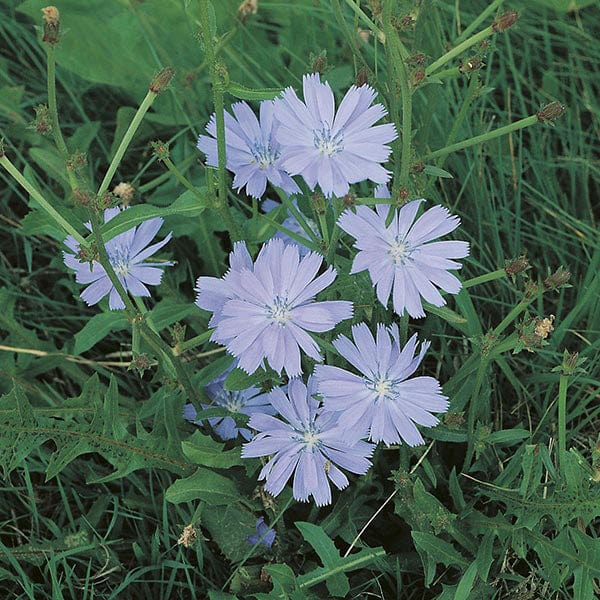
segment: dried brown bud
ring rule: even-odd
[[[49,135],[52,131],[52,124],[50,119],[48,106],[44,104],[39,104],[34,107],[35,114],[35,118],[28,126],[28,128],[33,130],[42,135]]]
[[[72,194],[74,202],[82,206],[89,206],[93,200],[93,196],[88,192],[84,190],[80,189],[75,189]]]
[[[96,198],[96,206],[97,210],[102,211],[106,209],[114,207],[117,203],[116,197],[110,192],[105,192],[101,197]]]
[[[369,4],[372,14],[377,17],[381,17],[381,14],[383,9],[382,4],[382,0],[369,0]]]
[[[351,193],[347,193],[343,198],[343,202],[346,207],[351,207],[355,206],[355,196]]]
[[[426,76],[426,75],[425,71],[421,69],[417,69],[412,73],[411,80],[411,86],[416,87],[422,83]]]
[[[165,67],[154,77],[150,85],[149,90],[156,94],[159,94],[166,90],[174,75],[174,70],[170,67]]]
[[[465,419],[464,416],[464,412],[449,412],[444,415],[444,423],[450,428],[457,428],[464,424]]]
[[[555,319],[555,315],[549,315],[551,316],[541,319],[537,318],[535,321],[534,333],[542,339],[546,339],[550,333],[554,330],[553,323]]]
[[[144,372],[150,368],[151,364],[147,354],[143,353],[134,355],[133,359],[128,368],[128,370],[137,372],[137,374],[141,377],[143,376]]]
[[[328,67],[326,51],[322,51],[316,56],[312,54],[310,55],[312,73],[324,74]]]
[[[113,188],[112,193],[120,199],[123,205],[128,206],[132,201],[135,197],[136,191],[135,187],[131,184],[126,182],[121,182]]]
[[[409,28],[414,26],[416,23],[416,21],[412,15],[405,15],[407,16],[402,17],[399,22],[402,28]]]
[[[368,84],[369,80],[369,72],[367,68],[365,67],[361,67],[358,72],[355,79],[355,83],[356,87],[360,87],[366,84]]]
[[[245,0],[239,5],[237,13],[237,17],[243,24],[252,15],[256,14],[258,10],[258,0]]]
[[[417,162],[410,166],[410,172],[414,174],[421,173],[425,168],[425,164],[422,162]]]
[[[159,160],[164,160],[169,158],[169,149],[168,145],[164,142],[160,140],[152,141],[151,144],[154,153]]]
[[[571,276],[570,272],[565,269],[561,266],[552,274],[545,279],[543,283],[545,288],[549,290],[554,290],[559,289],[567,284]]]
[[[462,62],[459,67],[459,71],[464,74],[473,72],[478,70],[485,66],[483,62],[478,58],[474,57]]]
[[[404,202],[409,199],[409,190],[407,189],[400,189],[398,193],[398,198],[403,202]]]
[[[370,30],[363,29],[361,28],[357,28],[357,34],[360,39],[364,42],[367,43],[372,33]]]
[[[522,273],[530,267],[529,261],[524,254],[518,257],[510,260],[506,260],[505,263],[504,269],[507,275],[512,276]]]
[[[524,296],[529,299],[535,299],[540,292],[540,287],[538,283],[532,280],[528,280],[525,285]]]
[[[53,45],[59,42],[60,36],[60,17],[58,9],[54,6],[49,6],[41,9],[43,15],[43,41]]]
[[[498,17],[492,24],[492,28],[495,33],[503,32],[515,24],[519,17],[519,12],[511,10],[503,14]]]
[[[418,53],[408,57],[406,60],[407,64],[417,66],[421,66],[425,65],[427,56],[423,53]]]
[[[566,107],[559,102],[553,102],[543,107],[540,111],[539,110],[536,114],[539,122],[544,123],[550,123],[552,122],[561,116],[566,112]]]
[[[194,526],[190,524],[185,527],[182,532],[178,540],[178,545],[182,545],[186,548],[188,548],[194,544],[198,540],[198,535],[197,531]]]

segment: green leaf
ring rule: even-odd
[[[471,591],[477,575],[477,563],[473,561],[461,578],[455,593],[454,600],[469,600],[471,597]]]
[[[162,207],[146,204],[133,206],[117,215],[107,223],[103,225],[101,232],[104,241],[108,241],[115,236],[128,230],[151,218],[162,217],[170,215],[182,215],[188,217],[196,217],[201,214],[207,205],[207,198],[205,193],[205,189],[200,190],[202,196],[202,200],[195,194],[189,190],[185,192],[171,205],[167,207]]]
[[[175,504],[192,501],[201,500],[212,506],[226,505],[239,500],[239,495],[234,483],[229,479],[210,470],[199,466],[194,474],[186,478],[175,481],[166,491],[165,496],[168,501]]]
[[[97,136],[100,130],[101,124],[99,121],[92,121],[78,126],[75,132],[67,142],[70,151],[74,153],[77,152],[87,152],[92,142]]]
[[[464,557],[449,543],[431,534],[423,532],[412,531],[411,535],[416,548],[421,558],[425,572],[425,586],[429,587],[435,576],[437,562],[449,566],[453,566],[461,568],[466,568],[468,563]]]
[[[59,156],[57,152],[38,147],[30,148],[29,153],[34,162],[48,175],[52,177],[66,187],[69,185],[66,170],[66,165],[63,159]]]
[[[237,600],[237,596],[232,595],[228,593],[223,592],[221,591],[211,590],[208,592],[209,600]]]
[[[232,502],[225,505],[209,506],[202,514],[202,525],[208,532],[212,541],[216,543],[228,560],[235,562],[243,560],[251,546],[245,538],[256,533],[256,516],[237,502]],[[264,546],[255,549],[256,554],[260,554],[266,550]]]
[[[226,469],[243,464],[239,446],[228,451],[223,450],[224,444],[218,443],[208,436],[196,431],[189,440],[182,442],[182,450],[184,455],[194,464],[218,468]]]
[[[227,91],[236,98],[243,100],[271,100],[278,96],[282,90],[278,88],[272,88],[252,89],[244,86],[238,83],[230,82],[227,87]]]
[[[230,372],[225,381],[224,386],[226,390],[234,391],[247,389],[252,386],[258,385],[262,382],[269,379],[273,372],[267,372],[263,369],[259,369],[254,373],[251,376],[241,369],[235,368]]]
[[[531,437],[531,433],[529,431],[522,429],[512,429],[508,430],[502,430],[491,433],[488,438],[488,442],[492,444],[510,444],[518,442]]]
[[[428,175],[445,178],[453,178],[452,174],[442,169],[432,165],[425,165],[423,172]]]
[[[128,319],[122,311],[111,311],[104,313],[100,313],[93,316],[75,336],[75,345],[73,351],[74,355],[79,355],[85,352],[94,346],[112,332],[128,329],[130,325]]]

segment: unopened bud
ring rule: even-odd
[[[406,63],[410,65],[417,66],[421,66],[425,65],[427,56],[423,53],[417,53],[410,56],[406,59]]]
[[[54,6],[49,6],[41,9],[43,15],[43,41],[53,45],[59,42],[60,36],[60,17],[58,9]]]
[[[150,85],[149,90],[156,94],[159,94],[166,90],[174,75],[174,70],[170,67],[165,67],[155,76]]]
[[[552,102],[544,107],[539,111],[536,114],[539,122],[548,124],[552,122],[561,116],[566,112],[566,107],[559,102]]]
[[[327,51],[323,50],[316,56],[311,53],[310,59],[311,61],[311,68],[313,73],[324,74],[328,67],[326,52]]]
[[[83,263],[85,262],[89,263],[91,268],[93,262],[98,260],[99,256],[99,253],[96,246],[92,243],[91,245],[87,246],[80,247],[78,251],[75,255],[79,262]]]
[[[102,211],[113,207],[117,204],[117,200],[115,196],[110,192],[105,192],[101,197],[96,198],[96,206],[97,210]]]
[[[464,74],[473,72],[478,70],[482,68],[485,64],[478,58],[474,57],[462,62],[459,67],[459,71]]]
[[[422,83],[426,76],[426,75],[425,71],[421,69],[416,69],[412,74],[411,79],[411,83],[412,87],[416,87]]]
[[[425,164],[422,162],[417,162],[412,165],[411,164],[410,171],[411,173],[415,174],[423,172],[425,168]]]
[[[258,0],[245,0],[239,5],[237,13],[237,17],[243,24],[252,15],[256,14],[258,10]]]
[[[143,376],[144,372],[150,368],[150,361],[146,353],[142,353],[140,354],[136,354],[133,359],[128,368],[128,370],[135,371],[141,377]]]
[[[78,171],[84,167],[87,163],[87,158],[85,153],[77,153],[72,155],[67,159],[66,164],[66,168],[70,171],[74,172]]]
[[[186,332],[187,327],[179,322],[176,322],[173,327],[172,331],[172,335],[173,345],[176,346],[181,343],[185,340]]]
[[[312,201],[313,209],[317,215],[324,215],[326,211],[327,205],[325,198],[322,194],[318,193],[314,193],[312,197]]]
[[[522,273],[530,267],[529,261],[524,254],[519,256],[519,257],[505,261],[504,269],[507,275],[512,276]]]
[[[351,207],[355,206],[355,196],[351,193],[347,193],[343,198],[343,202],[346,207]]]
[[[74,190],[72,195],[75,203],[84,206],[89,206],[93,200],[93,196],[88,192],[79,188]]]
[[[359,70],[356,76],[355,83],[356,87],[361,87],[369,82],[369,72],[367,68],[363,66]]]
[[[538,283],[532,280],[528,280],[526,283],[524,293],[525,297],[529,299],[533,299],[537,297],[540,292],[540,287]]]
[[[400,26],[405,29],[413,27],[416,23],[416,22],[415,18],[411,15],[407,15],[403,17],[399,20],[399,22]]]
[[[410,194],[408,189],[400,189],[398,193],[398,197],[399,199],[402,203],[406,202],[409,198]]]
[[[136,191],[133,185],[126,182],[122,182],[113,188],[112,193],[120,199],[123,205],[128,206],[132,201],[135,197]]]
[[[561,288],[567,284],[571,276],[570,272],[565,269],[561,266],[552,274],[545,279],[543,283],[545,288],[548,290],[556,290]]]
[[[35,119],[29,124],[28,128],[33,130],[42,135],[49,135],[52,131],[52,124],[50,119],[48,106],[44,104],[39,104],[34,107],[35,115]]]
[[[498,17],[492,24],[492,28],[494,32],[498,33],[503,32],[508,29],[515,24],[519,17],[519,12],[512,10],[510,10]]]
[[[152,141],[151,144],[154,153],[159,160],[164,160],[169,158],[169,149],[168,145],[164,142],[160,140]]]

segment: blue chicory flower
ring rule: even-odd
[[[386,145],[398,137],[393,123],[373,125],[387,113],[382,104],[370,106],[377,93],[368,85],[352,86],[345,95],[336,112],[334,95],[328,83],[322,83],[318,73],[303,76],[303,87],[304,103],[291,87],[284,90],[281,98],[275,100],[275,119],[280,122],[275,135],[281,147],[281,165],[292,175],[301,174],[312,191],[318,183],[324,195],[341,197],[348,193],[350,184],[368,179],[377,183],[386,183],[391,174],[379,164],[388,161],[391,149]]]
[[[406,310],[410,316],[417,318],[425,316],[421,298],[435,306],[443,306],[446,302],[436,287],[454,295],[460,291],[462,284],[449,270],[461,269],[462,264],[449,259],[467,257],[470,245],[464,241],[432,241],[458,228],[460,222],[459,218],[451,215],[446,208],[435,206],[428,210],[415,221],[416,214],[423,200],[414,200],[403,206],[398,213],[395,208],[391,223],[386,226],[390,205],[376,205],[375,211],[365,206],[358,206],[355,213],[347,209],[338,220],[339,227],[356,238],[355,247],[359,250],[353,262],[351,273],[368,270],[379,300],[386,308],[393,286],[393,306],[396,313],[401,316]]]
[[[264,520],[262,516],[257,519],[255,526],[257,533],[246,537],[247,542],[253,545],[258,544],[260,539],[260,545],[263,545],[270,549],[274,542],[276,535],[275,531],[273,529],[269,529]]]
[[[256,413],[250,419],[249,426],[259,432],[250,442],[243,445],[242,454],[244,458],[272,456],[259,473],[259,480],[266,479],[265,491],[276,497],[294,473],[293,495],[296,500],[306,503],[311,495],[319,507],[330,504],[332,500],[330,481],[341,491],[350,483],[340,467],[355,474],[365,474],[371,465],[370,459],[375,446],[359,439],[363,431],[356,434],[339,426],[335,414],[319,412],[319,402],[313,397],[316,392],[313,378],[309,379],[308,387],[299,379],[295,378],[290,381],[287,394],[280,388],[275,388],[270,394],[271,403],[284,420],[272,416]]]
[[[213,402],[212,406],[203,404],[201,408],[221,407],[225,408],[232,413],[248,415],[249,416],[257,412],[274,415],[276,411],[270,403],[268,393],[261,393],[260,389],[253,386],[243,390],[226,390],[224,386],[225,379],[235,366],[235,362],[223,373],[206,386],[204,391]],[[237,438],[239,434],[248,441],[252,438],[252,432],[244,427],[238,427],[233,417],[212,417],[207,419],[217,435],[224,441]],[[197,420],[197,412],[192,404],[185,404],[183,412],[184,419],[199,425],[201,421]]]
[[[235,174],[233,187],[238,190],[245,186],[248,194],[256,198],[262,197],[268,181],[290,194],[299,193],[300,189],[287,172],[282,168],[279,145],[274,136],[277,126],[273,118],[273,101],[263,101],[260,106],[260,122],[246,102],[239,102],[232,105],[234,118],[225,110],[226,167]],[[197,147],[207,155],[207,163],[214,167],[218,167],[218,157],[216,119],[214,113],[205,129],[211,136],[199,135]]]
[[[442,394],[440,384],[435,378],[428,376],[411,377],[421,362],[429,346],[429,342],[423,342],[419,353],[415,355],[417,340],[416,334],[401,348],[397,324],[387,328],[382,324],[378,324],[376,341],[365,323],[352,326],[353,342],[345,336],[339,336],[333,343],[336,350],[362,374],[357,375],[336,366],[319,365],[315,367],[315,376],[318,381],[318,392],[322,394],[325,410],[337,412],[340,426],[350,430],[363,426],[368,428],[370,440],[377,442],[382,441],[387,445],[403,441],[410,446],[424,443],[416,424],[431,427],[438,424],[438,419],[431,412],[445,412],[448,408],[448,398]]]
[[[238,367],[251,374],[265,361],[279,374],[284,369],[290,378],[301,374],[300,348],[309,356],[317,361],[322,360],[318,345],[307,332],[322,332],[331,330],[338,322],[352,317],[353,309],[352,303],[347,301],[315,301],[315,296],[335,280],[337,272],[331,267],[316,277],[323,260],[322,256],[312,252],[300,259],[298,246],[294,244],[286,245],[282,240],[272,239],[261,248],[252,269],[245,268],[238,272],[230,270],[229,279],[199,278],[197,286],[200,298],[208,291],[226,300],[222,308],[211,340],[226,346],[227,352],[238,358]]]
[[[163,224],[163,218],[153,218],[114,237],[104,244],[111,264],[122,285],[132,296],[147,297],[151,295],[146,285],[159,285],[163,274],[162,267],[173,265],[173,262],[143,262],[166,244],[171,238],[171,232],[161,241],[148,246]],[[80,248],[78,243],[72,236],[68,236],[63,243],[75,253],[63,252],[64,264],[76,272],[76,282],[82,284],[90,284],[81,294],[81,298],[90,306],[96,304],[108,294],[110,310],[124,309],[125,305],[110,280],[103,266],[98,261],[80,263],[76,256]],[[108,222],[122,211],[119,207],[104,210],[104,223]],[[85,225],[91,232],[91,225],[88,221]]]

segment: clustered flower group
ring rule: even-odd
[[[242,457],[269,457],[258,475],[268,492],[276,497],[293,476],[293,497],[302,502],[312,497],[319,506],[332,502],[331,484],[342,490],[350,483],[345,473],[365,474],[377,443],[417,445],[424,442],[418,426],[433,427],[449,405],[436,378],[415,375],[429,347],[429,342],[418,343],[416,333],[403,345],[397,325],[376,324],[373,331],[364,321],[351,326],[351,338],[339,334],[332,346],[351,368],[325,364],[319,335],[354,317],[353,302],[336,298],[332,286],[338,274],[332,266],[322,269],[323,256],[282,233],[263,244],[254,261],[244,241],[235,243],[229,258],[229,270],[221,278],[202,276],[196,281],[196,305],[211,314],[212,341],[225,346],[234,363],[205,388],[213,404],[250,417],[246,426],[239,426],[233,417],[209,418],[208,422],[224,441],[243,437]],[[290,87],[277,100],[261,102],[259,120],[244,101],[233,105],[233,115],[225,114],[226,167],[234,173],[233,186],[259,199],[264,193],[268,182],[290,196],[301,192],[293,176],[300,175],[312,191],[318,184],[326,197],[346,195],[350,185],[367,179],[378,184],[373,196],[383,199],[390,197],[386,184],[391,174],[380,164],[387,161],[396,132],[392,124],[374,125],[387,113],[381,104],[371,105],[376,95],[370,86],[351,87],[336,110],[332,89],[315,74],[303,77],[303,102]],[[458,270],[469,251],[467,242],[437,240],[459,227],[459,219],[439,205],[419,213],[424,199],[410,201],[398,210],[383,202],[372,209],[363,205],[341,212],[336,225],[354,239],[355,254],[350,274],[367,271],[381,303],[386,309],[391,298],[394,313],[424,318],[427,304],[437,307],[446,304],[442,292],[457,294],[462,284],[451,271]],[[158,285],[167,262],[144,262],[169,241],[171,235],[149,246],[162,224],[162,219],[151,219],[105,243],[109,260],[123,288],[134,296],[149,296],[145,284]],[[97,262],[79,263],[77,241],[67,237],[64,263],[76,272],[76,282],[91,284],[80,296],[91,305],[108,295],[111,310],[125,307],[104,268]],[[287,385],[264,392],[257,386],[234,392],[225,389],[225,379],[234,367],[251,374],[264,367],[287,377]],[[198,143],[210,166],[219,164],[214,114]],[[284,227],[300,239],[317,234],[312,228],[303,230],[293,216],[288,214]],[[184,418],[200,425],[196,409],[190,403],[184,407]],[[266,525],[257,523],[256,543],[267,530]],[[118,214],[121,209],[108,209],[104,216],[106,222]],[[303,381],[307,366],[316,363],[310,375]],[[272,210],[277,204],[267,200],[264,210]],[[329,287],[327,300],[317,298]]]

